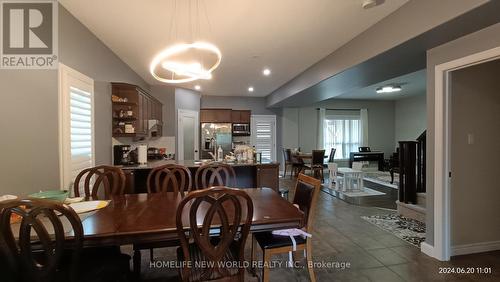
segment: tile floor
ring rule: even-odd
[[[350,268],[317,268],[315,272],[317,281],[379,281],[383,282],[400,281],[500,281],[500,251],[487,253],[456,257],[449,262],[440,262],[425,255],[417,248],[363,220],[360,216],[387,213],[387,210],[377,208],[352,205],[333,197],[327,193],[321,192],[319,197],[315,220],[315,231],[313,235],[313,257],[316,262],[329,262],[350,263]],[[143,251],[142,281],[178,281],[177,272],[172,269],[155,269],[149,267],[149,251]],[[307,269],[276,268],[271,270],[270,281],[309,281]],[[493,274],[486,275],[472,274],[439,274],[439,267],[491,267]],[[154,255],[157,260],[175,260],[174,248],[155,250]],[[282,187],[293,187],[293,180],[280,180]],[[259,281],[248,273],[245,278],[246,281]],[[273,258],[286,261],[288,255],[284,255]],[[292,190],[289,199],[293,198]],[[251,254],[248,247],[247,255]]]

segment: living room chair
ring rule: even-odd
[[[213,186],[221,186],[236,187],[236,174],[233,167],[229,165],[221,163],[213,163],[200,166],[196,171],[194,181],[195,185],[195,189],[202,189],[209,188]]]
[[[304,251],[305,249],[308,270],[311,281],[316,281],[314,271],[312,267],[312,242],[310,238],[299,236],[294,236],[293,240],[288,236],[275,235],[271,232],[261,232],[253,234],[252,243],[252,254],[251,261],[253,262],[256,257],[257,244],[262,249],[264,266],[262,274],[261,280],[265,282],[269,282],[269,265],[272,255],[277,254],[295,251]],[[317,199],[321,186],[321,182],[317,179],[303,174],[299,174],[296,185],[294,198],[292,203],[297,206],[304,214],[304,225],[301,230],[311,234],[313,227],[313,220],[316,207]]]

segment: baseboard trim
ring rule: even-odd
[[[425,242],[422,242],[421,245],[421,252],[422,252],[427,255],[431,257],[436,258],[434,250],[434,246],[431,245]]]
[[[484,252],[499,250],[500,250],[500,241],[492,241],[488,242],[484,242],[468,244],[461,245],[455,246],[452,247],[452,253],[451,251],[452,256],[470,254]]]

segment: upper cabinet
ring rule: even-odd
[[[200,122],[203,123],[231,123],[232,121],[232,110],[230,109],[201,109],[200,112]]]
[[[232,110],[231,117],[232,115],[232,123],[241,124],[250,124],[251,112],[250,110]]]
[[[134,85],[123,83],[112,83],[112,106],[113,128],[113,137],[143,137],[147,135],[149,130],[148,126],[149,120],[158,120],[158,124],[160,124],[157,129],[156,137],[162,136],[162,104],[155,98],[139,87]]]

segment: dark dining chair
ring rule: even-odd
[[[317,198],[320,190],[321,184],[319,180],[303,174],[299,174],[295,189],[295,194],[292,203],[296,205],[304,214],[304,225],[302,230],[308,233],[312,233],[314,213],[316,208]],[[289,236],[273,235],[272,232],[259,232],[252,235],[252,246],[251,263],[256,257],[257,243],[263,251],[263,259],[264,265],[261,280],[265,282],[269,281],[269,274],[272,255],[294,251],[293,248],[293,242]],[[315,275],[312,266],[312,243],[311,238],[305,238],[301,236],[293,236],[296,243],[296,251],[306,251],[307,265],[311,282],[315,280]]]
[[[191,191],[192,187],[192,180],[191,173],[187,167],[179,165],[173,164],[162,165],[151,170],[147,178],[147,189],[148,193],[168,192],[172,192],[179,193],[182,197],[186,193]]]
[[[80,172],[75,179],[73,187],[75,197],[80,197],[83,191],[83,196],[95,199],[110,199],[114,195],[120,195],[124,194],[125,186],[125,174],[120,168],[106,165],[97,166],[85,169]],[[99,191],[100,187],[103,187],[104,191]]]
[[[192,179],[191,174],[188,168],[184,166],[173,164],[168,164],[152,169],[147,178],[147,189],[148,193],[156,193],[173,192],[183,197],[192,190]],[[134,244],[133,269],[135,278],[140,277],[141,261],[141,250],[148,249],[150,250],[150,261],[154,261],[153,249],[158,248],[174,247],[179,246],[179,240],[175,239],[159,241],[148,243]]]
[[[324,162],[325,150],[313,150],[312,152],[312,156],[311,163],[309,164],[305,164],[302,171],[309,170],[313,172],[314,177],[319,178],[323,181],[324,181],[324,167],[325,169]]]
[[[336,148],[331,148],[330,155],[329,153],[328,163],[332,163],[335,162],[335,159],[334,159],[336,151]]]
[[[284,171],[283,176],[285,179],[286,175],[287,167],[291,167],[291,179],[293,175],[293,169],[292,154],[292,150],[290,149],[283,148],[284,166]]]
[[[180,275],[182,281],[207,281],[211,280],[224,281],[244,281],[245,268],[243,266],[245,259],[244,253],[246,240],[249,233],[253,215],[253,202],[245,191],[223,187],[213,187],[211,188],[190,192],[179,204],[176,215],[177,232],[182,246],[177,251],[178,260],[181,264]],[[207,267],[190,267],[190,265],[204,265]]]
[[[84,237],[82,224],[79,217],[71,207],[54,201],[44,200],[13,200],[0,203],[0,251],[3,255],[14,281],[46,282],[59,281],[127,281],[129,273],[129,256],[120,253],[108,252],[102,252],[98,249],[83,249],[83,242]],[[18,223],[11,223],[13,215],[18,219]]]
[[[201,165],[196,171],[194,180],[196,189],[203,189],[208,188],[214,186],[221,186],[236,187],[236,174],[232,166],[226,164],[220,163],[210,163],[212,164]]]

